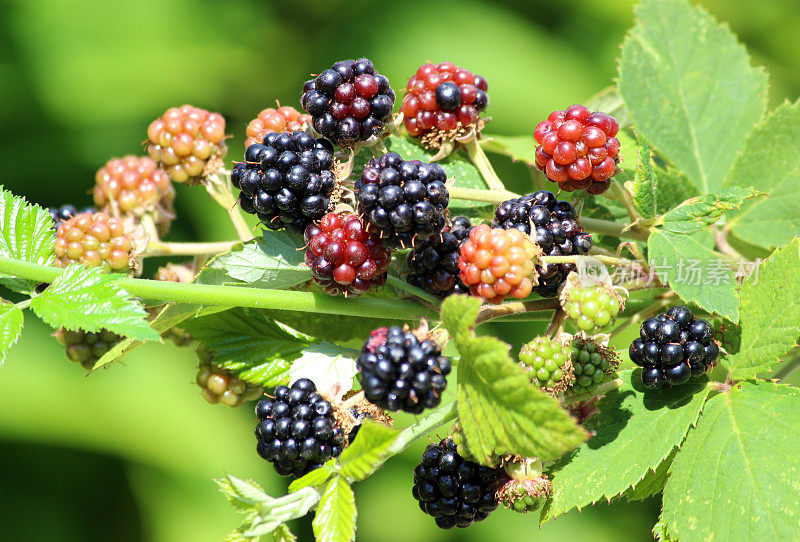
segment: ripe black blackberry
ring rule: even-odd
[[[632,361],[643,368],[642,379],[645,386],[651,388],[662,388],[667,385],[675,386],[702,375],[714,366],[719,353],[719,347],[713,339],[715,329],[705,320],[696,318],[688,308],[681,306],[676,306],[663,313],[645,320],[640,329],[640,338],[635,339],[629,347],[629,355]]]
[[[360,178],[354,184],[359,210],[367,219],[372,230],[378,232],[387,245],[394,247],[409,247],[423,239],[441,232],[446,222],[445,214],[449,201],[449,194],[445,185],[448,176],[440,165],[425,163],[416,160],[404,161],[398,153],[390,152],[377,159],[372,159],[366,166]]]
[[[297,233],[302,233],[308,225],[321,218],[325,214],[330,203],[330,197],[335,185],[333,148],[329,142],[323,139],[315,139],[304,131],[269,133],[263,139],[263,143],[250,144],[245,153],[245,162],[236,164],[231,175],[232,184],[241,190],[239,201],[242,210],[250,214],[256,214],[267,228],[275,230],[285,227]]]
[[[380,132],[386,120],[391,116],[395,101],[395,92],[390,88],[388,79],[376,71],[371,61],[365,58],[354,60],[346,60],[338,62],[304,85],[301,105],[312,117],[315,130],[338,145],[347,146],[359,141],[364,141]]]
[[[594,244],[590,235],[583,231],[572,205],[566,201],[558,201],[552,192],[542,190],[535,193],[522,196],[502,203],[496,208],[494,226],[506,229],[515,228],[531,236],[541,248],[545,256],[580,255],[587,254]],[[576,269],[575,264],[550,264],[546,269],[541,266],[536,266],[536,270],[539,275],[538,283],[532,290],[544,297],[553,297],[570,272]]]
[[[391,411],[401,410],[414,414],[419,414],[426,408],[436,407],[441,402],[441,395],[447,386],[446,377],[451,369],[450,359],[441,355],[441,349],[432,341],[418,339],[413,333],[404,331],[399,325],[388,328],[379,328],[373,331],[356,363],[361,375],[361,383],[367,400],[384,409]]]
[[[435,518],[436,523],[440,528],[467,527],[475,522],[484,520],[499,505],[496,492],[500,483],[507,477],[499,471],[468,460],[459,455],[454,441],[450,438],[428,445],[423,453],[421,463],[415,468],[412,495],[417,500],[422,511]]]
[[[75,206],[71,204],[65,204],[59,207],[52,207],[48,209],[54,224],[54,229],[57,230],[61,223],[79,214],[86,213],[90,213],[94,214],[98,211],[92,207],[87,207],[81,210],[77,210]]]
[[[469,288],[464,285],[460,278],[460,271],[458,265],[461,245],[469,237],[469,233],[473,227],[466,217],[459,216],[453,219],[450,225],[439,235],[430,237],[419,242],[408,255],[408,266],[410,271],[407,277],[408,283],[421,288],[434,295],[444,298],[452,294],[469,294]]]
[[[277,474],[284,476],[291,475],[299,477],[316,468],[329,459],[340,455],[345,445],[345,436],[341,428],[337,426],[334,416],[334,407],[316,391],[316,385],[309,379],[299,379],[290,386],[278,386],[274,392],[274,397],[261,400],[254,409],[259,421],[255,431],[258,442],[257,451],[261,457],[273,463]]]

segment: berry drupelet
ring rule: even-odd
[[[575,382],[570,391],[575,394],[594,391],[598,385],[606,381],[610,375],[615,373],[619,365],[619,358],[614,351],[598,344],[590,338],[576,337],[571,344],[571,357],[575,375]]]
[[[361,176],[354,185],[359,211],[368,219],[370,231],[377,231],[390,247],[410,247],[421,240],[442,232],[446,222],[446,210],[449,203],[449,194],[445,184],[447,177],[445,171],[440,165],[425,163],[416,160],[404,161],[398,153],[390,152],[377,159],[372,159],[366,166]]]
[[[587,254],[593,245],[592,237],[581,229],[581,225],[571,204],[566,201],[558,201],[552,192],[543,190],[504,202],[496,208],[494,227],[505,229],[516,229],[531,236],[539,246],[545,256],[580,255]],[[532,290],[544,297],[553,297],[570,272],[576,269],[575,264],[551,264],[546,267],[537,265],[536,270],[539,275],[538,284]]]
[[[432,294],[443,298],[453,294],[469,294],[469,289],[461,282],[458,264],[462,244],[467,239],[472,228],[469,218],[459,216],[453,219],[450,225],[439,235],[430,237],[419,242],[408,255],[408,262],[409,272],[407,279],[408,283],[421,288]]]
[[[584,106],[576,104],[563,111],[559,110],[552,112],[548,119],[538,124],[533,135],[538,145],[535,156],[537,167],[544,172],[550,181],[558,183],[560,188],[566,191],[584,190],[591,194],[600,194],[607,190],[620,158],[619,153],[620,144],[616,136],[619,130],[619,125],[613,117],[599,111],[592,113]]]
[[[250,121],[247,127],[246,132],[247,138],[245,142],[245,149],[253,144],[262,142],[264,137],[269,133],[276,132],[278,133],[300,131],[304,129],[305,124],[311,125],[311,116],[306,114],[302,114],[292,107],[288,106],[281,106],[277,108],[268,108],[261,111],[256,118]]]
[[[719,352],[719,347],[713,339],[715,329],[705,320],[696,318],[690,310],[683,306],[676,306],[657,316],[646,319],[642,324],[640,330],[640,338],[635,339],[629,347],[629,355],[632,361],[643,368],[642,377],[645,386],[651,388],[661,388],[668,385],[673,386],[683,384],[691,378],[699,377],[715,365]]]
[[[601,328],[609,325],[623,308],[617,295],[613,295],[602,286],[588,286],[583,288],[575,288],[570,290],[567,296],[567,301],[564,305],[564,309],[580,330],[589,332],[597,327]]]
[[[189,105],[184,105],[179,108],[175,107],[168,109],[163,116],[152,122],[148,128],[148,139],[146,146],[149,156],[163,168],[174,182],[198,181],[209,161],[214,158],[223,158],[227,152],[225,141],[225,119],[219,114]]]
[[[391,260],[391,253],[376,234],[369,232],[359,217],[353,214],[343,213],[327,213],[318,224],[311,224],[306,228],[305,239],[308,245],[305,255],[305,262],[312,270],[313,280],[331,295],[357,296],[375,287],[380,287],[385,283],[387,270]]]
[[[257,442],[257,452],[263,458],[273,463],[278,475],[299,477],[316,468],[329,459],[340,455],[346,444],[344,433],[336,424],[333,405],[316,392],[316,385],[309,379],[298,379],[290,387],[280,386],[275,389],[273,398],[267,398],[260,401],[254,409],[259,421],[255,431]]]
[[[434,518],[438,527],[445,529],[456,527],[468,527],[474,522],[482,521],[498,507],[499,502],[496,495],[497,488],[507,477],[500,471],[468,460],[459,455],[453,440],[448,438],[437,443],[429,444],[423,453],[421,462],[414,470],[412,495],[418,501],[421,510]]]
[[[395,101],[395,92],[390,88],[388,79],[376,71],[371,61],[365,58],[354,60],[346,60],[338,62],[304,85],[301,105],[311,116],[314,129],[321,134],[340,146],[349,146],[358,141],[365,141],[382,130],[385,122],[391,115]]]
[[[446,377],[451,369],[450,359],[441,355],[441,349],[431,340],[419,340],[413,333],[405,331],[398,326],[387,328],[379,328],[373,331],[356,363],[361,375],[361,383],[367,400],[381,408],[391,411],[401,410],[414,414],[419,414],[426,408],[435,408],[440,402],[442,393],[446,387]]]
[[[443,62],[439,64],[426,64],[420,67],[407,84],[407,92],[403,99],[400,110],[404,115],[404,125],[412,137],[422,136],[431,132],[452,132],[461,127],[468,128],[477,126],[480,113],[488,106],[487,90],[488,86],[486,79],[456,65],[451,62]]]
[[[530,372],[531,381],[536,388],[557,393],[564,392],[573,381],[571,363],[570,349],[559,342],[540,335],[522,347],[519,354],[520,364]]]
[[[330,143],[323,139],[315,139],[306,132],[297,131],[281,133],[273,132],[266,135],[261,143],[255,143],[246,148],[245,162],[236,164],[231,175],[231,183],[240,190],[239,204],[245,212],[257,215],[264,226],[272,230],[286,228],[296,233],[301,233],[313,222],[322,218],[330,204],[330,196],[336,184],[335,176],[332,170],[334,162],[333,149]]]
[[[48,211],[53,221],[54,227],[57,230],[61,223],[74,217],[76,214],[89,213],[93,214],[98,211],[92,207],[87,207],[79,211],[73,204],[65,204],[63,206],[48,208]]]
[[[123,223],[120,219],[110,217],[103,212],[91,213],[87,212],[76,215],[60,224],[57,228],[55,246],[56,266],[66,267],[74,263],[80,263],[90,267],[100,266],[103,271],[128,272],[135,267],[134,254],[135,247],[132,237],[126,233]]]

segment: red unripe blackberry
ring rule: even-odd
[[[301,113],[294,108],[289,106],[281,106],[277,108],[268,108],[261,111],[255,119],[251,120],[247,127],[246,132],[247,138],[245,142],[245,148],[255,143],[261,143],[266,135],[273,132],[281,133],[286,132],[300,131],[304,129],[305,124],[311,125],[312,121],[311,116],[306,114]]]
[[[188,105],[170,108],[159,118],[152,122],[148,128],[148,139],[146,146],[149,156],[159,164],[176,183],[199,180],[210,159],[224,157],[227,151],[225,143],[225,120],[222,115]]]
[[[459,260],[460,278],[474,296],[481,297],[494,304],[500,303],[507,295],[521,300],[529,295],[533,287],[531,277],[534,271],[534,259],[537,249],[529,237],[521,231],[514,229],[494,229],[484,223],[471,230],[468,240],[461,247]]]
[[[305,239],[308,245],[305,255],[305,262],[312,270],[313,280],[331,295],[357,296],[375,287],[383,286],[386,279],[386,272],[391,261],[391,254],[376,233],[371,234],[358,216],[347,213],[327,213],[318,225],[314,224],[308,226],[305,232]]]
[[[175,197],[175,189],[167,173],[158,167],[155,161],[148,157],[139,157],[128,155],[122,158],[113,158],[97,171],[93,191],[93,198],[98,209],[112,216],[129,214],[138,217],[148,214],[152,217],[160,233],[166,233],[175,214],[173,204]]]
[[[64,267],[74,263],[81,263],[89,267],[101,266],[104,271],[127,272],[135,267],[134,255],[135,245],[132,236],[126,233],[122,220],[110,217],[103,212],[91,213],[86,212],[75,216],[61,223],[56,232],[55,253],[57,266]]]
[[[381,131],[387,119],[391,116],[395,101],[395,92],[390,88],[388,79],[376,71],[371,61],[365,58],[354,60],[346,60],[338,62],[304,85],[301,105],[311,115],[313,126],[316,131],[340,146],[349,146],[358,141],[365,141]]]
[[[104,329],[97,332],[86,332],[82,330],[75,331],[60,328],[53,334],[59,343],[63,345],[68,359],[80,364],[85,370],[91,370],[99,359],[121,341],[124,337]]]
[[[460,127],[468,129],[476,127],[481,113],[489,103],[486,91],[488,87],[485,79],[457,66],[450,62],[445,62],[438,64],[426,64],[420,67],[408,82],[401,106],[405,127],[411,136],[420,137],[436,132],[452,132]]]
[[[461,245],[467,239],[472,228],[470,221],[464,217],[456,217],[448,227],[439,235],[435,235],[419,242],[408,255],[408,261],[409,273],[406,280],[411,284],[421,288],[432,294],[443,298],[453,294],[468,294],[469,290],[460,279],[460,272],[458,266]]]
[[[485,520],[498,506],[497,489],[508,477],[501,471],[468,460],[458,454],[456,444],[449,438],[436,443],[429,444],[423,453],[421,462],[414,470],[412,495],[418,501],[421,510],[434,518],[438,527],[445,529],[456,527],[468,527],[474,522]]]
[[[550,181],[558,183],[560,189],[570,192],[576,190],[584,190],[591,194],[600,194],[610,187],[610,179],[614,174],[619,160],[619,142],[616,136],[619,126],[616,120],[611,116],[601,112],[590,113],[584,106],[576,104],[564,111],[559,110],[552,113],[548,118],[537,125],[534,135],[537,145],[535,157],[537,167],[544,172]]]

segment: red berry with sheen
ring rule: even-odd
[[[565,110],[554,111],[546,120],[538,124],[534,132],[534,138],[537,144],[535,159],[537,167],[544,172],[550,181],[558,183],[560,188],[565,191],[584,190],[592,194],[600,194],[609,188],[611,179],[620,160],[619,153],[620,144],[616,136],[619,129],[618,122],[611,116],[600,111],[592,113],[584,106],[577,104]]]
[[[299,131],[303,130],[305,124],[310,125],[312,121],[310,115],[302,114],[294,108],[289,106],[281,106],[277,108],[268,108],[261,111],[256,118],[250,121],[247,127],[246,132],[247,138],[245,144],[245,148],[256,143],[261,143],[267,134],[275,132],[279,133]]]

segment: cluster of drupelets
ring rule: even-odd
[[[607,346],[607,336],[586,334],[610,324],[625,306],[619,292],[604,284],[565,284],[575,263],[544,264],[546,256],[583,256],[592,249],[592,236],[583,231],[577,209],[546,189],[498,204],[491,225],[448,214],[451,180],[443,167],[387,152],[382,141],[394,130],[402,129],[429,149],[479,139],[488,102],[487,79],[448,62],[422,65],[408,81],[399,115],[392,117],[396,93],[368,59],[340,61],[305,84],[300,101],[307,114],[288,106],[264,109],[247,127],[245,160],[225,172],[225,121],[222,115],[187,105],[169,109],[148,127],[145,155],[111,159],[97,173],[93,194],[95,207],[80,211],[69,205],[51,210],[56,232],[56,263],[62,267],[76,262],[114,272],[138,274],[142,258],[174,220],[175,183],[203,184],[220,203],[234,203],[228,182],[239,191],[238,208],[256,216],[268,228],[306,237],[305,261],[316,283],[330,295],[358,296],[385,283],[394,252],[407,250],[408,284],[437,297],[467,292],[495,305],[507,298],[524,299],[534,292],[545,298],[559,295],[564,316],[573,319],[578,335],[538,336],[519,351],[520,364],[529,372],[532,385],[558,398],[592,393],[615,374],[620,359]],[[367,340],[357,361],[364,396],[359,400],[331,397],[303,378],[263,399],[264,389],[215,364],[211,354],[199,346],[198,384],[206,401],[234,406],[256,399],[258,452],[282,474],[302,475],[343,450],[353,440],[363,419],[390,420],[384,411],[403,411],[416,414],[439,405],[452,364],[426,329],[377,328]],[[455,442],[462,438],[457,430],[453,437],[428,446],[414,474],[413,496],[441,528],[462,527],[483,519],[501,503],[518,511],[534,510],[551,491],[549,480],[531,460],[507,458],[496,469],[473,463]],[[535,128],[536,165],[560,190],[599,194],[608,189],[620,159],[617,122],[612,116],[575,105],[555,112]],[[631,360],[643,366],[646,386],[678,385],[713,368],[718,351],[711,325],[680,306],[646,322],[630,350]],[[66,347],[68,356],[88,369],[122,337],[104,331],[90,333],[61,330],[55,335]],[[156,279],[191,282],[196,268],[171,263],[157,272]],[[354,183],[349,179],[355,152],[368,146],[375,155]],[[191,343],[191,336],[172,330],[169,337],[181,344]]]

